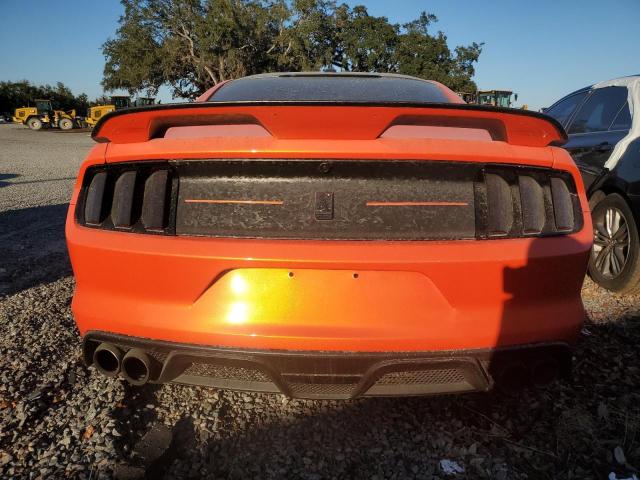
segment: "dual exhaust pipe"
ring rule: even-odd
[[[100,372],[107,376],[114,377],[120,374],[131,384],[137,386],[141,386],[158,377],[162,366],[158,361],[139,348],[132,348],[125,353],[118,347],[112,344],[104,342],[98,345],[93,354],[93,363]]]

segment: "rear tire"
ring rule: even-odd
[[[35,117],[30,119],[27,122],[27,126],[32,130],[40,130],[43,126],[43,122],[38,118]]]
[[[640,241],[637,224],[632,212],[624,198],[618,194],[610,194],[603,198],[592,210],[592,215],[594,234],[594,243],[589,262],[589,273],[592,279],[601,286],[609,290],[623,294],[630,294],[640,292]]]
[[[69,130],[73,129],[73,122],[71,119],[67,118],[63,118],[59,120],[58,125],[61,130]]]

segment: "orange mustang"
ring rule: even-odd
[[[249,77],[219,84],[194,102],[117,111],[104,117],[92,131],[96,144],[81,169],[68,214],[66,234],[77,285],[72,307],[83,341],[84,359],[105,375],[121,375],[133,384],[173,382],[286,394],[304,398],[349,398],[359,396],[412,395],[489,390],[496,382],[545,383],[570,371],[570,344],[578,338],[584,315],[580,292],[592,240],[591,221],[582,181],[568,153],[559,147],[567,138],[561,126],[548,116],[526,111],[464,104],[453,92],[438,83],[397,75],[337,73],[277,73]]]

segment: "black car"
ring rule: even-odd
[[[602,82],[576,91],[566,96],[545,110],[545,114],[552,116],[564,126],[570,139],[564,146],[570,153],[581,171],[590,204],[594,226],[594,245],[589,266],[590,276],[603,287],[621,293],[640,292],[640,243],[638,233],[640,223],[640,75]]]

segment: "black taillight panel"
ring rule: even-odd
[[[561,235],[579,231],[583,225],[583,217],[575,183],[568,172],[524,166],[454,162],[283,160],[200,160],[116,163],[87,168],[75,213],[77,222],[91,228],[149,234],[249,238],[275,238],[365,240],[434,240],[523,238]],[[333,203],[331,218],[317,219],[317,192],[330,193]]]
[[[177,196],[178,178],[172,166],[167,162],[141,162],[98,166],[88,168],[83,179],[83,185],[76,210],[76,219],[80,224],[95,228],[130,232],[172,235],[175,234],[175,210],[174,206]]]

